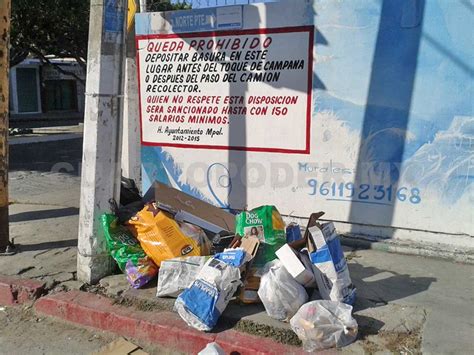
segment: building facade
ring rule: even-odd
[[[209,7],[205,0],[191,10],[156,14],[136,14],[137,56],[140,69],[142,186],[145,192],[156,179],[220,207],[240,210],[267,204],[276,205],[282,214],[302,221],[313,212],[323,210],[327,219],[336,222],[340,233],[370,240],[397,240],[403,244],[438,251],[438,255],[472,255],[474,232],[472,218],[474,152],[472,145],[474,136],[473,89],[472,83],[474,56],[471,13],[465,3],[444,0],[376,1],[289,0],[237,6]],[[177,81],[163,85],[153,72],[176,47],[181,54],[172,68],[175,79],[186,74],[186,88]],[[232,2],[223,1],[210,1],[208,5],[224,5]],[[185,102],[190,109],[181,111],[180,102]]]
[[[46,118],[51,116],[82,117],[84,110],[84,83],[73,76],[62,73],[52,65],[44,64],[38,59],[27,59],[10,69],[10,114],[12,118],[32,117],[39,117]],[[84,71],[78,63],[72,59],[53,59],[52,62],[59,65],[63,70],[74,73],[78,77],[84,81],[85,75]]]

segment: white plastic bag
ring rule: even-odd
[[[167,296],[176,297],[185,289],[189,287],[196,278],[199,272],[210,257],[211,256],[193,256],[189,257],[182,257],[165,260],[161,264],[159,271],[157,290],[156,297],[162,297]]]
[[[225,355],[225,351],[215,342],[211,342],[213,343],[208,343],[206,347],[199,352],[198,355]]]
[[[264,269],[264,273],[261,279],[258,294],[263,304],[268,315],[273,318],[284,321],[288,321],[308,299],[307,293],[304,287],[295,280],[288,272],[282,264],[280,260],[273,260],[265,265]]]
[[[310,352],[335,347],[342,347],[350,344],[357,338],[358,326],[356,321],[352,316],[352,306],[336,301],[322,300],[318,300],[304,304],[293,317],[289,322],[292,328],[302,342],[304,350]]]

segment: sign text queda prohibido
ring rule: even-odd
[[[212,149],[229,149],[297,153],[309,153],[309,136],[311,111],[313,27],[280,28],[203,33],[170,34],[137,36],[142,144],[177,147],[192,147]],[[231,136],[232,132],[240,132]]]

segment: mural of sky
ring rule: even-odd
[[[473,113],[474,39],[472,35],[472,5],[462,0],[354,0],[348,1],[314,0],[314,24],[317,30],[314,46],[315,73],[313,83],[313,114],[311,130],[312,150],[310,156],[264,155],[257,153],[247,153],[246,162],[276,161],[296,166],[300,161],[323,167],[328,161],[340,163],[354,173],[343,181],[375,191],[383,183],[387,191],[409,191],[410,195],[399,195],[397,206],[393,200],[382,209],[373,207],[381,205],[377,197],[359,201],[332,199],[301,189],[274,192],[270,187],[246,191],[249,205],[266,202],[287,207],[287,213],[298,210],[299,216],[312,212],[312,203],[317,200],[335,219],[374,225],[400,225],[429,230],[454,232],[441,221],[450,219],[458,232],[472,234],[472,218],[469,214],[474,198],[474,117]],[[190,184],[183,169],[195,159],[203,158],[208,164],[208,171],[227,160],[227,153],[197,150],[191,160],[185,150],[142,147],[143,183],[145,189],[154,180],[160,180],[223,207],[228,207],[226,196],[215,197],[216,182],[208,177],[209,193]],[[191,0],[194,9],[229,5],[276,1],[218,0]],[[227,185],[230,193],[240,193],[231,180]],[[284,0],[267,8],[284,6]],[[430,219],[430,226],[419,222]],[[315,185],[317,176],[309,176]],[[310,2],[306,13],[312,14]]]

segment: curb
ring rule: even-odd
[[[7,306],[13,306],[17,305],[22,304],[28,301],[33,301],[37,299],[43,295],[45,291],[43,282],[27,279],[19,279],[0,275],[0,305]]]
[[[35,311],[39,314],[55,317],[70,322],[118,334],[125,337],[139,340],[156,345],[161,345],[166,348],[175,349],[187,353],[196,353],[203,349],[209,342],[217,342],[227,353],[252,354],[305,354],[302,348],[279,343],[270,339],[239,332],[231,329],[225,330],[218,333],[204,333],[187,326],[177,314],[168,311],[156,312],[146,312],[115,304],[112,299],[95,294],[79,291],[70,291],[40,298],[35,304]]]
[[[444,251],[423,245],[414,243],[411,245],[404,244],[397,241],[391,240],[390,241],[366,239],[360,236],[354,236],[341,234],[339,236],[342,245],[358,249],[368,249],[390,253],[405,255],[418,256],[464,264],[474,264],[474,255],[467,253],[463,253],[451,251]]]
[[[63,133],[61,134],[51,135],[43,134],[45,135],[29,136],[23,136],[14,138],[9,140],[9,145],[11,146],[15,145],[30,144],[44,143],[49,142],[54,142],[70,140],[75,139],[83,139],[83,133]]]

